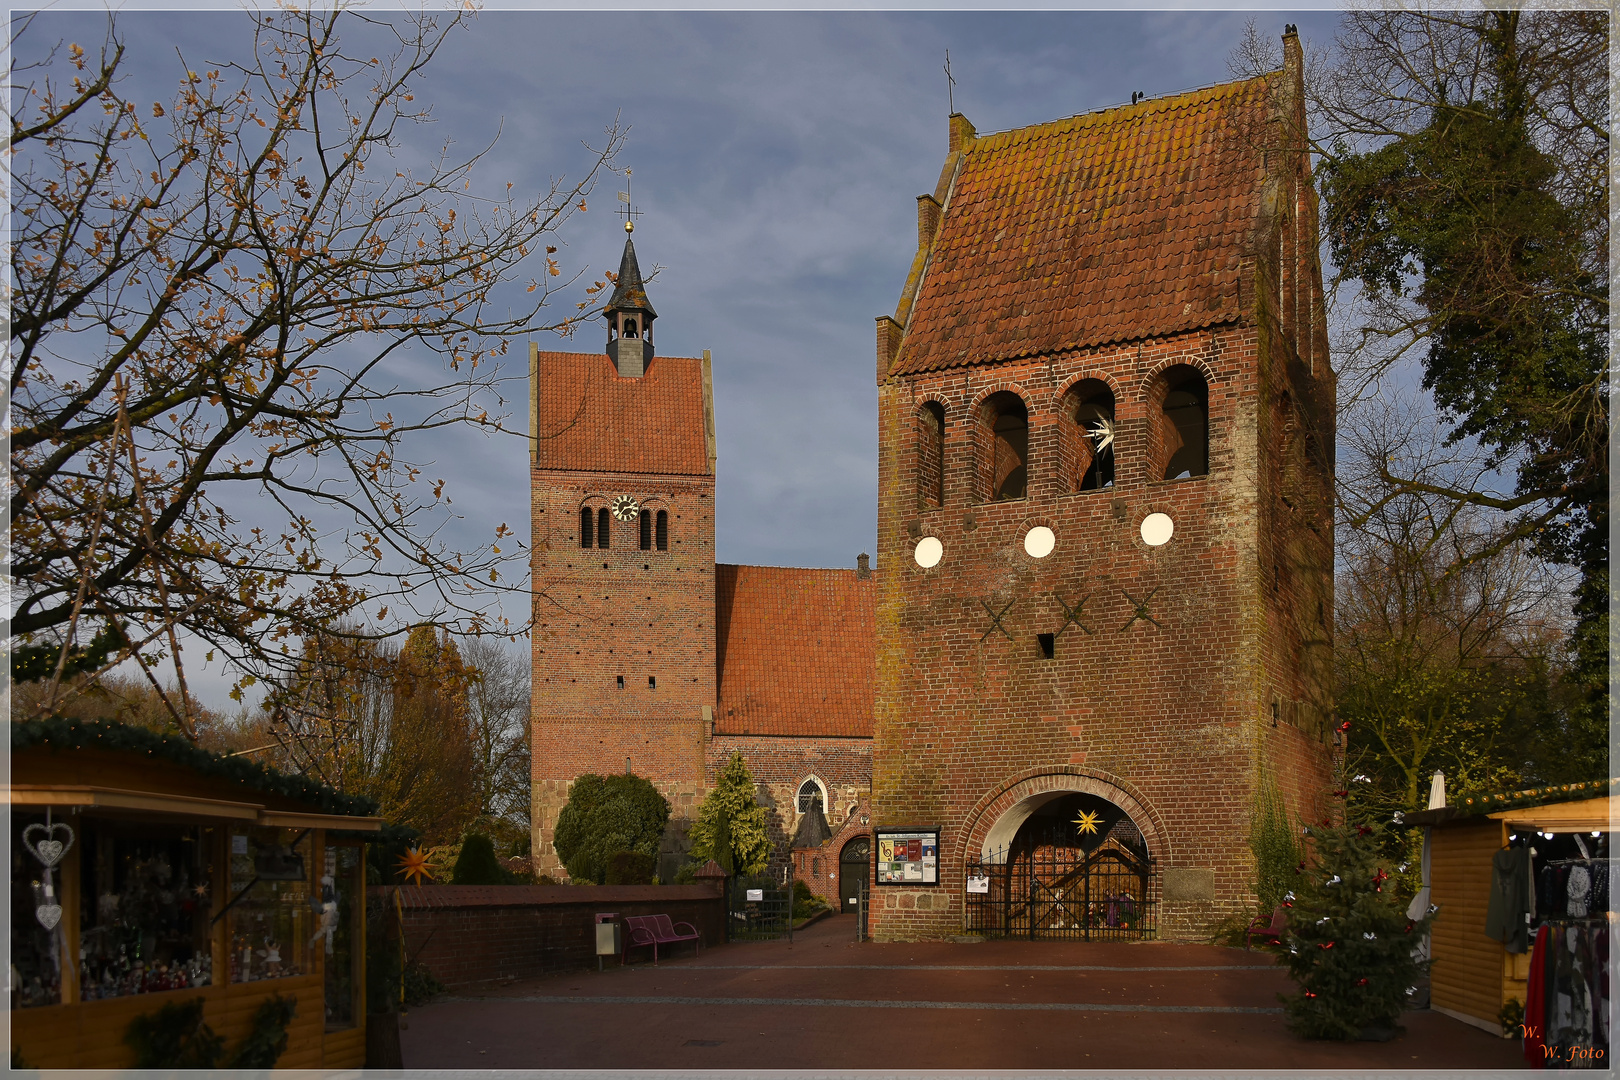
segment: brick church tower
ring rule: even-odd
[[[670,801],[676,818],[690,817],[704,788],[705,758],[716,690],[714,521],[715,443],[709,359],[655,356],[652,327],[657,315],[646,296],[633,245],[627,238],[614,293],[605,310],[610,335],[604,352],[593,354],[546,352],[530,346],[533,619],[533,844],[537,871],[561,875],[551,844],[555,821],[576,775],[632,771],[654,782]],[[660,864],[666,881],[673,872],[680,836],[671,831]]]
[[[1319,817],[1333,754],[1330,690],[1334,379],[1328,363],[1297,36],[1289,30],[1281,72],[982,137],[956,114],[937,191],[918,200],[919,250],[894,317],[878,319],[879,471],[877,657],[874,729],[872,934],[881,940],[1090,926],[1097,935],[1156,920],[1158,937],[1187,940],[1253,899],[1249,811],[1261,783],[1276,782],[1291,811]]]

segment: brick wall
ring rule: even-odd
[[[715,701],[713,478],[533,471],[534,676],[533,833],[536,869],[560,877],[563,872],[551,845],[556,816],[566,801],[567,786],[578,774],[631,771],[652,781],[672,803],[672,818],[659,868],[670,876],[685,848],[685,834],[703,788],[708,726],[705,713]],[[669,513],[668,551],[640,551],[636,522],[612,522],[609,549],[579,547],[579,508],[604,506],[619,494],[631,494],[649,510]]]
[[[420,960],[441,981],[454,990],[595,965],[595,914],[610,911],[622,916],[668,914],[674,922],[690,922],[698,929],[704,948],[724,942],[724,899],[709,885],[684,886],[431,886],[400,889],[407,954]],[[651,958],[651,949],[633,949],[631,962]],[[390,890],[373,887],[371,895],[386,895]],[[674,949],[692,951],[688,942]]]
[[[768,828],[778,851],[770,871],[779,875],[787,860],[787,846],[802,820],[797,808],[797,793],[802,782],[814,776],[825,787],[828,801],[823,810],[830,827],[836,832],[847,822],[870,789],[872,741],[865,738],[827,738],[715,735],[709,742],[707,780],[710,785],[733,752],[742,753],[768,812]]]

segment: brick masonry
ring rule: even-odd
[[[707,885],[684,886],[426,886],[400,889],[406,952],[423,964],[453,991],[595,965],[595,914],[613,912],[621,916],[667,914],[676,922],[689,922],[698,929],[704,948],[724,941],[724,903],[718,891]],[[651,949],[632,950],[631,963],[651,958]],[[392,890],[372,888],[374,897]],[[690,943],[675,947],[691,951]]]

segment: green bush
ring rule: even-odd
[[[758,801],[757,789],[741,753],[735,752],[719,773],[714,787],[701,804],[690,835],[692,843],[691,858],[700,866],[712,857],[728,874],[753,875],[762,872],[768,865],[773,849],[768,832],[768,812]]]
[[[288,1028],[296,1013],[297,998],[275,994],[263,1002],[255,1013],[251,1030],[230,1060],[228,1067],[232,1069],[272,1069],[289,1044]]]
[[[614,854],[609,861],[604,884],[612,885],[645,885],[654,883],[656,860],[655,856],[634,851],[621,851]]]
[[[619,852],[633,852],[656,858],[670,814],[669,804],[650,782],[631,773],[607,775],[583,774],[570,785],[568,802],[559,814],[554,835],[554,846],[571,879],[584,883],[605,883],[612,859]]]
[[[500,864],[495,855],[493,843],[488,836],[475,833],[464,837],[459,855],[452,870],[451,883],[459,885],[506,885],[516,883],[517,877]]]
[[[203,1019],[204,998],[198,997],[187,1001],[169,1003],[154,1012],[136,1016],[127,1027],[123,1041],[135,1050],[134,1067],[138,1069],[187,1068],[216,1068],[222,1055],[224,1042]]]
[[[433,997],[446,992],[448,988],[440,982],[427,966],[419,961],[413,960],[404,969],[404,1003],[412,1008],[427,1004]]]
[[[806,882],[802,880],[795,880],[793,890],[793,919],[805,919],[826,909],[828,905],[825,900],[813,893]]]

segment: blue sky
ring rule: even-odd
[[[631,129],[618,165],[633,168],[642,269],[661,268],[647,290],[660,315],[656,333],[661,354],[713,355],[718,446],[717,552],[723,562],[853,568],[857,553],[876,550],[876,411],[873,317],[892,312],[915,249],[915,195],[933,190],[946,150],[948,105],[943,61],[949,48],[957,107],[983,132],[1027,125],[1127,101],[1135,90],[1154,96],[1228,79],[1227,58],[1250,20],[1274,38],[1292,21],[1308,41],[1330,42],[1337,17],[1331,11],[801,12],[595,12],[484,10],[450,39],[417,89],[438,118],[405,152],[418,154],[446,137],[468,151],[498,138],[479,175],[539,192],[555,175],[576,175],[588,160],[580,141],[596,142],[616,118]],[[418,451],[448,483],[468,537],[484,538],[498,520],[528,529],[526,451],[521,439],[448,438]],[[131,80],[167,100],[185,54],[192,67],[242,49],[248,19],[240,10],[148,12],[124,8],[118,17]],[[560,235],[564,271],[616,269],[624,235],[612,209],[623,179],[609,175]],[[106,17],[98,10],[55,9],[44,19],[42,36],[96,42]],[[542,336],[541,347],[596,351],[606,336],[594,323],[568,343]],[[524,418],[525,370],[513,363],[508,408]],[[212,704],[223,704],[224,673],[211,673],[197,689]]]

